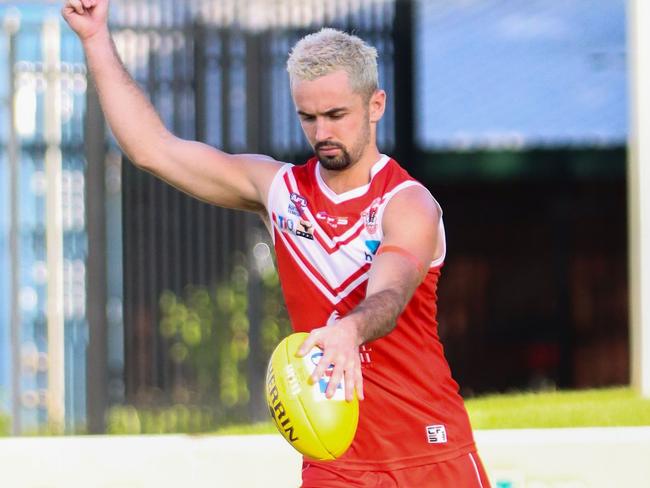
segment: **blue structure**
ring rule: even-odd
[[[11,262],[9,250],[10,215],[9,163],[7,156],[10,90],[7,76],[0,81],[0,98],[6,101],[1,108],[0,139],[2,146],[0,165],[0,264],[3,271],[0,275],[0,411],[12,412],[12,379],[10,278],[12,267],[19,266],[20,361],[20,432],[37,431],[47,423],[48,357],[47,302],[47,270],[46,203],[47,183],[45,169],[46,142],[44,133],[46,76],[43,65],[43,22],[47,19],[61,22],[58,8],[33,5],[19,8],[0,7],[0,18],[19,15],[20,26],[14,38],[16,63],[12,66],[8,56],[8,35],[4,35],[0,49],[0,63],[3,73],[14,73],[16,118],[14,124],[19,134],[18,169],[18,203],[19,261]],[[63,238],[63,304],[65,347],[65,392],[66,430],[70,431],[83,426],[85,419],[85,375],[87,332],[85,312],[85,262],[87,251],[84,199],[83,119],[85,107],[86,78],[82,50],[73,35],[62,27],[59,69],[56,75],[60,88],[60,120],[61,138],[59,147],[62,157],[61,188],[61,214]]]

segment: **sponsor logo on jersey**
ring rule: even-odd
[[[301,219],[299,223],[298,227],[295,232],[297,236],[305,238],[312,240],[314,239],[313,231],[312,229],[313,225],[309,222],[305,220]]]
[[[293,192],[290,195],[290,202],[288,205],[287,211],[291,214],[300,217],[304,217],[304,209],[307,208],[307,202],[306,198],[297,193]]]
[[[381,241],[377,240],[367,240],[366,239],[365,244],[368,250],[374,255],[375,255],[381,243]]]
[[[348,217],[331,216],[327,214],[327,213],[323,211],[319,211],[316,215],[317,219],[324,221],[333,228],[337,228],[339,226],[344,226],[348,225]]]
[[[370,234],[374,234],[377,230],[377,215],[379,207],[381,203],[381,198],[374,199],[369,208],[361,213],[361,216],[364,222],[364,225],[366,229]]]
[[[277,215],[276,218],[277,228],[283,232],[293,234],[300,237],[312,240],[314,239],[313,230],[313,225],[308,221],[301,219],[297,221],[282,215]]]
[[[428,443],[433,444],[439,444],[447,442],[447,438],[446,429],[444,425],[429,425],[431,426],[426,426],[426,430]]]
[[[293,204],[302,209],[307,207],[307,199],[304,197],[298,194],[299,193],[292,192],[290,195],[290,200]]]
[[[376,240],[366,240],[365,245],[367,249],[364,253],[366,262],[372,262],[373,258],[377,251],[381,242],[382,241]]]
[[[282,215],[277,215],[276,220],[278,228],[282,231],[290,233],[295,233],[296,224],[294,220],[286,217]]]

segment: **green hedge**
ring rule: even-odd
[[[131,406],[121,406],[111,408],[107,416],[107,434],[122,435],[149,434],[190,433],[200,433],[210,431],[215,428],[217,415],[212,409],[206,407],[179,405],[163,408],[137,409]]]
[[[0,413],[0,436],[6,436],[10,435],[11,429],[11,421],[10,417],[2,413]]]

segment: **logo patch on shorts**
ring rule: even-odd
[[[441,443],[446,443],[447,439],[446,430],[444,425],[431,425],[426,427],[427,437],[428,443],[436,444]]]

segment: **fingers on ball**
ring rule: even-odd
[[[344,384],[345,386],[345,396],[346,400],[350,401],[353,399],[354,395],[355,385],[355,381],[352,381],[351,375],[347,376],[346,376]]]
[[[328,386],[326,392],[327,397],[330,398],[334,395],[338,386],[341,382],[343,375],[342,369],[335,368],[333,373],[329,380]]]
[[[313,382],[317,382],[323,375],[324,374],[327,367],[327,366],[324,365],[327,364],[323,357],[319,363],[315,368],[313,372],[311,377],[313,381]]]
[[[360,400],[364,400],[363,379],[362,374],[360,368],[355,375],[355,382],[354,382],[357,395]]]
[[[315,330],[311,331],[300,347],[297,353],[299,356],[303,356],[309,352],[316,344],[317,340],[317,334]]]

